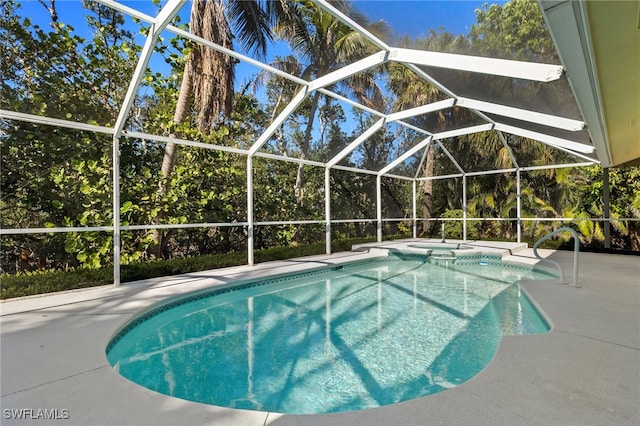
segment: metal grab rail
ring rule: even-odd
[[[534,244],[533,249],[534,254],[539,260],[553,264],[560,270],[560,282],[565,283],[563,270],[560,264],[552,260],[544,259],[538,254],[537,249],[540,244],[555,235],[561,232],[570,232],[574,239],[574,250],[573,273],[573,281],[571,285],[574,287],[580,287],[577,282],[578,276],[578,260],[579,246],[580,242],[578,233],[573,229],[569,227],[561,227],[541,238]]]

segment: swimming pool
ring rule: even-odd
[[[190,295],[156,307],[137,317],[113,337],[106,351],[109,362],[122,376],[157,392],[207,404],[255,410],[300,414],[351,411],[395,403],[442,391],[465,382],[482,370],[492,358],[503,335],[547,332],[549,327],[514,284],[519,279],[547,279],[549,275],[523,267],[502,264],[498,258],[469,258],[450,267],[427,263],[425,257],[395,254],[388,257],[245,283]],[[490,264],[479,266],[481,260]]]

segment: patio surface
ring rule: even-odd
[[[0,304],[1,425],[248,425],[503,425],[640,425],[640,257],[587,253],[580,253],[579,289],[549,281],[525,281],[520,285],[552,324],[552,331],[547,334],[505,337],[489,366],[469,381],[455,388],[430,396],[398,404],[356,412],[326,415],[294,415],[236,410],[190,402],[162,395],[135,384],[118,375],[107,362],[105,348],[113,334],[138,312],[165,298],[231,281],[265,274],[288,272],[326,264],[368,258],[381,252],[368,244],[357,251],[195,273],[125,284],[118,288],[106,287],[5,301]],[[505,253],[505,260],[536,263],[531,250],[517,244],[478,242],[473,244],[487,251]],[[541,254],[562,264],[571,279],[573,252],[539,250]],[[37,419],[39,409],[46,409],[60,418],[51,420]],[[377,245],[386,248],[403,244],[394,242]],[[19,413],[32,418],[15,419]]]

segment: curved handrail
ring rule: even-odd
[[[574,287],[580,287],[577,282],[578,276],[578,260],[579,246],[580,242],[578,233],[573,229],[569,227],[561,227],[541,238],[534,244],[533,249],[534,255],[540,260],[554,264],[560,270],[560,282],[565,284],[563,269],[559,263],[548,259],[544,259],[538,254],[537,249],[540,244],[555,235],[561,232],[570,232],[574,239],[574,251],[573,274],[573,281],[571,285]]]

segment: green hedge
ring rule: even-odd
[[[112,284],[113,280],[113,268],[109,266],[96,269],[79,269],[67,271],[53,270],[32,272],[15,275],[4,274],[0,276],[0,298],[4,299]],[[126,265],[121,265],[121,281],[126,282],[180,274],[247,264],[247,252],[230,252],[226,253],[176,259],[152,261]],[[325,252],[325,244],[321,243],[287,247],[276,247],[255,251],[254,258],[256,263],[321,254]],[[374,241],[374,238],[336,240],[332,242],[332,251],[337,252],[350,250],[352,245],[367,242]]]

